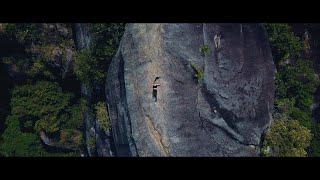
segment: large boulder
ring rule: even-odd
[[[121,156],[259,156],[259,146],[262,134],[271,122],[271,112],[273,108],[274,82],[275,69],[271,52],[263,25],[259,24],[128,24],[123,37],[118,51],[110,66],[107,77],[106,92],[109,115],[111,120],[116,155]]]

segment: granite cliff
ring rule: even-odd
[[[116,156],[258,156],[261,137],[272,120],[271,115],[273,107],[275,69],[271,52],[264,27],[260,24],[127,24],[119,49],[109,68],[106,83],[106,100],[111,121]]]

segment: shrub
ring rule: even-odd
[[[68,53],[72,50],[74,45],[73,40],[71,34],[71,28],[65,25],[60,24],[30,23],[21,23],[11,24],[3,23],[2,34],[0,31],[0,36],[1,36],[7,39],[11,39],[19,42],[19,46],[23,47],[21,51],[24,51],[16,54],[9,55],[11,57],[6,57],[7,63],[17,66],[19,73],[26,73],[30,79],[55,80],[62,78],[62,72],[67,70],[65,68],[67,63],[66,59]],[[65,33],[60,33],[64,30],[68,31]],[[56,27],[55,29],[52,27]]]
[[[96,141],[94,137],[90,136],[86,143],[87,144],[89,148],[94,149],[96,148]]]
[[[200,48],[200,52],[204,55],[202,56],[209,55],[211,52],[211,50],[209,45],[206,44],[204,45]]]
[[[289,103],[291,107],[284,111],[283,112],[295,119],[299,119],[301,123],[305,125],[310,128],[312,120],[311,121],[312,113],[310,107],[313,104],[314,94],[319,84],[319,80],[315,77],[315,72],[312,67],[311,61],[307,60],[299,60],[294,64],[281,67],[276,75],[276,106],[282,103],[284,105],[286,104],[288,107]]]
[[[83,141],[83,133],[80,131],[72,129],[65,129],[61,131],[60,135],[60,139],[59,144],[61,144],[63,146],[70,148],[77,149],[82,146],[84,142]]]
[[[204,75],[204,71],[201,69],[197,68],[197,66],[193,64],[191,64],[192,69],[195,71],[195,78],[197,79],[198,83],[201,83],[203,81]]]
[[[3,23],[2,32],[3,34],[9,38],[14,39],[16,39],[22,43],[30,43],[33,41],[39,41],[40,39],[40,34],[41,36],[39,25],[40,27],[40,24],[32,23],[19,23],[15,24],[9,23]]]
[[[106,105],[102,102],[98,102],[95,107],[97,120],[98,122],[101,126],[104,131],[109,132],[111,128],[111,125],[107,110]]]
[[[14,89],[12,94],[11,107],[11,114],[20,117],[24,117],[28,116],[30,117],[34,117],[33,121],[40,121],[36,123],[37,130],[44,130],[48,132],[54,132],[58,130],[58,127],[63,120],[65,120],[61,115],[67,111],[65,111],[70,104],[72,94],[66,93],[62,93],[61,89],[57,83],[48,82],[44,81],[40,81],[33,85],[29,85],[19,86]]]
[[[105,23],[103,24],[97,23],[92,25],[91,31],[93,35],[93,41],[94,39],[93,48],[93,53],[96,58],[99,59],[106,61],[107,63],[111,61],[117,50],[122,36],[123,34],[125,25],[122,23]]]
[[[88,85],[92,85],[93,82],[96,82],[103,83],[106,76],[106,69],[101,69],[97,60],[95,57],[93,57],[90,50],[82,50],[84,51],[77,52],[74,59],[75,59],[74,66],[74,71],[77,76],[81,82]]]
[[[264,147],[262,150],[265,156],[279,156],[300,157],[307,156],[307,149],[310,145],[310,142],[312,138],[312,135],[309,129],[304,127],[300,125],[299,121],[287,119],[286,117],[282,117],[275,121],[271,127],[270,130],[266,135],[264,143]]]
[[[3,133],[0,145],[0,153],[4,156],[42,156],[47,154],[41,145],[40,139],[38,135],[33,133],[24,133],[19,130],[20,123],[17,116],[13,115],[7,117],[6,121],[6,125],[7,127]]]
[[[29,153],[30,155],[39,153],[37,151],[42,151],[41,140],[40,142],[39,132],[43,131],[50,136],[68,132],[78,132],[82,131],[83,125],[83,109],[85,109],[83,102],[79,104],[75,102],[72,106],[73,96],[69,93],[63,93],[61,89],[57,83],[44,81],[40,81],[33,85],[32,84],[15,87],[12,93],[11,105],[11,114],[6,121],[8,125],[7,129],[4,131],[3,136],[2,148],[5,153],[11,155],[17,152],[16,148],[22,148],[22,149],[30,143],[32,143],[36,149],[29,148],[30,152],[21,152],[19,154]],[[75,144],[72,146],[80,146],[82,136],[79,136],[79,133],[66,133],[69,135],[75,135],[77,136],[72,138]],[[11,141],[17,143],[17,145],[11,144],[7,141]],[[28,133],[21,130],[28,129]],[[18,134],[15,136],[12,134]],[[23,150],[27,151],[27,149]]]
[[[295,36],[295,35],[292,31],[290,26],[287,24],[265,24],[266,29],[268,33],[268,37],[270,42],[273,53],[273,55],[277,63],[283,61],[287,59],[299,57],[302,51],[303,47],[303,45],[299,37]]]
[[[92,24],[90,30],[92,34],[93,38],[93,42],[90,48],[86,50],[82,50],[75,55],[75,73],[79,79],[84,83],[88,85],[92,85],[94,83],[103,86],[105,80],[108,67],[110,63],[118,48],[124,29],[124,24],[120,23],[108,23],[102,24],[96,23],[98,24]]]

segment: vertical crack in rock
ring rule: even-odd
[[[170,156],[170,151],[168,147],[169,146],[166,146],[160,133],[156,128],[150,117],[151,116],[146,115],[145,118],[149,132],[150,132],[152,137],[154,140],[154,141],[159,148],[161,151],[162,149],[163,154],[165,154],[165,156]]]
[[[204,119],[220,128],[230,135],[230,137],[231,137],[236,140],[240,143],[245,144],[244,141],[243,143],[244,139],[237,131],[236,133],[236,127],[231,123],[236,118],[233,114],[226,110],[219,107],[219,103],[217,102],[215,98],[210,98],[208,97],[213,97],[216,95],[207,90],[206,84],[203,85],[199,85],[201,86],[200,91],[204,92],[206,100],[209,104],[212,111],[214,111],[220,115],[223,117],[220,117],[217,116],[213,118],[208,117],[206,118],[201,116],[201,113],[199,113],[201,119]],[[204,45],[207,44],[207,38],[206,25],[204,22],[203,27],[203,38]],[[217,61],[219,50],[217,46],[216,48],[216,41],[215,43],[214,41],[215,48],[214,55],[215,53],[215,58]],[[227,96],[223,94],[216,90],[216,94],[223,98],[228,99],[228,96]],[[242,36],[242,27],[240,23],[241,33]],[[215,42],[216,38],[217,34],[216,33],[214,40]],[[201,109],[198,110],[201,112]]]
[[[130,116],[130,114],[128,110],[128,105],[127,101],[123,101],[124,113],[126,114],[124,120],[125,125],[123,126],[126,127],[123,132],[127,135],[128,139],[127,138],[128,142],[124,142],[129,145],[128,146],[126,152],[127,150],[128,155],[138,156],[138,154],[135,142],[133,137],[132,136],[132,126]],[[119,55],[119,66],[118,77],[121,81],[120,82],[120,97],[122,97],[127,100],[126,95],[125,81],[124,74],[124,62],[121,53]],[[127,132],[127,129],[129,129],[129,132]]]

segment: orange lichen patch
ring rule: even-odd
[[[154,140],[154,141],[158,147],[166,156],[170,156],[170,151],[167,145],[165,145],[164,141],[159,131],[155,128],[154,124],[148,115],[147,117],[146,115],[145,121],[146,119],[148,129],[151,135]]]
[[[82,136],[81,132],[76,130],[70,130],[66,131],[61,131],[60,136],[60,142],[63,144],[61,145],[72,146],[78,147],[79,145],[80,147]]]

